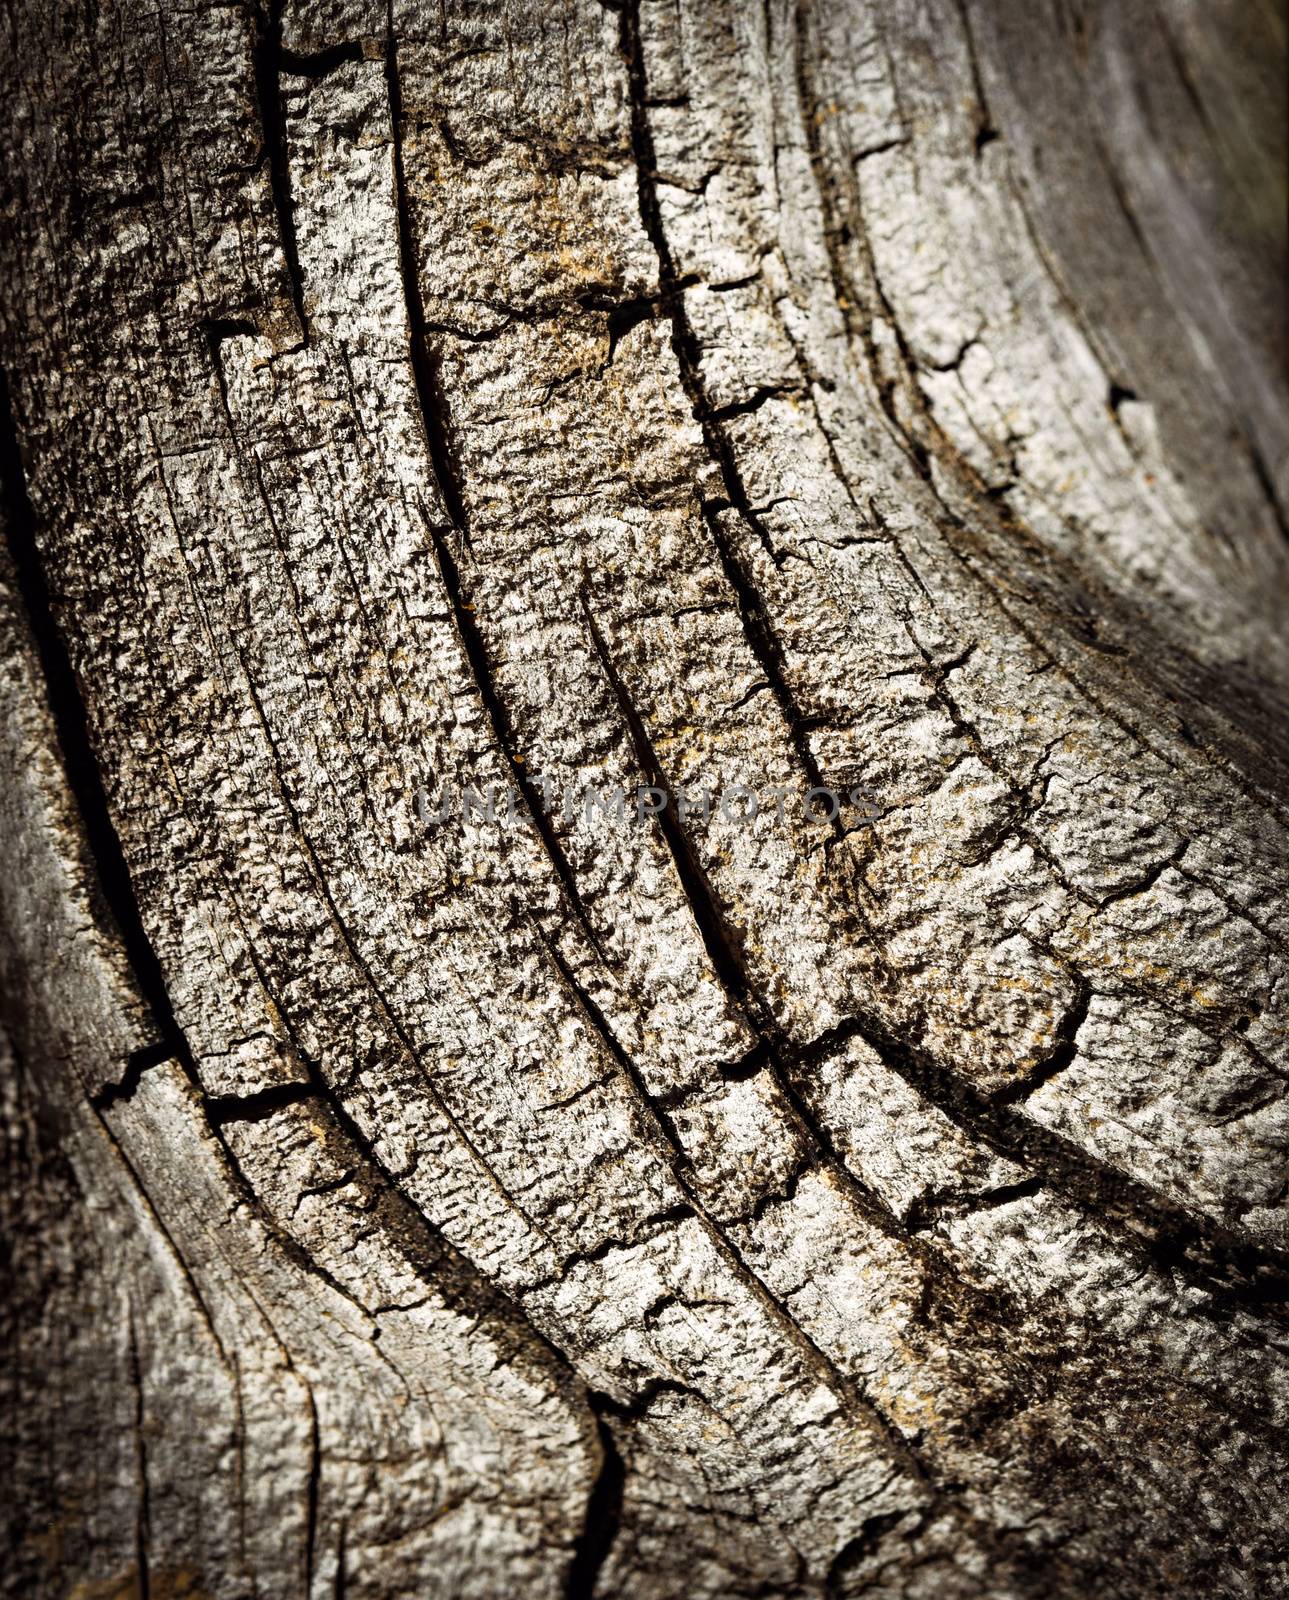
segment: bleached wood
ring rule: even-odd
[[[311,0],[254,8],[9,7],[3,49],[14,92],[0,274],[0,342],[10,404],[0,674],[6,771],[0,869],[14,1549],[3,1592],[65,1597],[419,1596],[1266,1596],[1284,1584],[1289,1127],[1286,1094],[1286,402],[1276,354],[1277,17],[1198,8],[768,0],[532,0],[431,7]],[[540,784],[782,791],[782,815],[665,814],[642,825],[540,802]],[[425,823],[415,797],[449,786],[514,791],[517,820]],[[810,785],[864,792],[875,814],[848,829],[802,813]]]

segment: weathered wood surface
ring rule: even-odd
[[[1287,630],[1281,15],[1258,5],[676,0],[171,8],[10,0],[2,39],[10,101],[0,326],[7,395],[2,898],[12,1546],[3,1593],[60,1597],[427,1596],[1270,1596],[1287,1582],[1285,1302],[1289,1263]],[[868,787],[878,814],[864,827],[669,814],[640,828],[541,809],[536,778],[570,783]],[[518,822],[423,825],[413,795],[442,784],[517,785]]]

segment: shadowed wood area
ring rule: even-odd
[[[10,94],[0,246],[3,520],[0,566],[0,1085],[3,1089],[8,1553],[0,1594],[54,1600],[847,1600],[1268,1597],[1289,1589],[1289,960],[1289,420],[1285,294],[1285,13],[1261,0],[454,0],[295,0],[153,8],[128,0],[7,0],[0,50]]]

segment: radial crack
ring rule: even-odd
[[[280,81],[283,64],[282,21],[286,0],[271,0],[261,15],[260,30],[254,53],[255,82],[271,191],[278,222],[280,241],[290,287],[291,299],[303,344],[308,344],[308,326],[304,306],[304,288],[295,227],[285,113]]]
[[[73,663],[58,624],[39,548],[35,513],[28,495],[7,373],[0,367],[0,477],[3,481],[4,519],[19,595],[25,610],[42,673],[63,769],[79,814],[93,869],[87,876],[86,892],[97,921],[118,936],[159,1040],[137,1053],[143,1058],[134,1064],[134,1081],[149,1063],[151,1052],[163,1050],[192,1071],[192,1053],[174,1011],[160,962],[144,926],[135,887],[113,819],[90,733],[89,716]],[[123,1084],[132,1072],[129,1062]]]
[[[610,1427],[598,1403],[603,1397],[589,1392],[588,1401],[595,1416],[600,1454],[600,1466],[588,1496],[583,1527],[576,1541],[564,1589],[565,1600],[593,1600],[598,1582],[620,1528],[626,1473],[626,1468]]]

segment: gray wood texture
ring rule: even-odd
[[[146,7],[133,0],[9,0],[0,41],[9,93],[0,277],[6,548],[0,572],[0,888],[9,1556],[0,1594],[68,1600],[343,1600],[1264,1597],[1287,1592],[1289,840],[1289,410],[1285,394],[1283,13],[1256,0],[798,0],[487,0],[418,6],[346,0]],[[782,790],[781,815],[671,809],[641,825],[542,801],[539,783]],[[422,819],[414,797],[450,785],[513,790],[512,821]],[[799,804],[810,785],[866,792],[870,815],[817,823]]]

